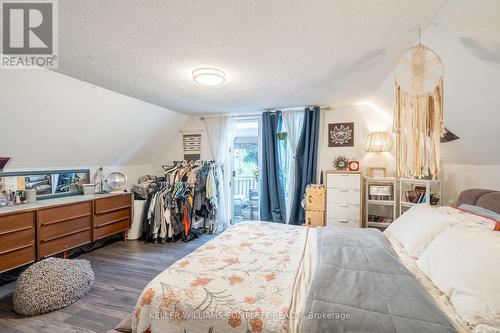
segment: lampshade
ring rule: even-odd
[[[392,148],[392,139],[390,133],[386,132],[372,132],[365,138],[365,147],[367,152],[390,152]]]

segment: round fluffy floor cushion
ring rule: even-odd
[[[21,274],[17,280],[13,298],[13,305],[14,311],[20,314],[30,316],[38,315],[63,308],[73,303],[86,295],[91,288],[94,281],[94,273],[88,260],[73,260],[54,258],[48,258],[32,265]]]

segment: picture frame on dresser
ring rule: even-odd
[[[369,167],[368,170],[368,176],[373,177],[379,177],[384,178],[382,177],[387,177],[387,169],[384,167]]]
[[[363,210],[363,177],[360,171],[353,172],[349,171],[329,170],[323,170],[323,182],[326,188],[326,225],[330,226],[358,228],[364,227]]]

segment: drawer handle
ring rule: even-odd
[[[41,223],[41,226],[45,226],[58,223],[74,220],[86,217],[92,215],[89,213],[85,213],[83,214],[77,215],[63,218],[61,219]]]
[[[33,229],[33,226],[26,226],[28,227],[23,227],[15,229],[4,231],[0,232],[0,235],[3,235],[17,232],[21,231],[30,230],[28,229]]]
[[[341,223],[347,223],[350,222],[346,219],[339,219],[337,220]]]
[[[23,245],[16,247],[8,249],[5,250],[0,252],[0,255],[3,255],[8,253],[11,252],[17,251],[25,248],[30,247],[34,245],[34,243],[33,241],[28,244]]]
[[[121,218],[116,219],[105,222],[100,224],[96,224],[95,227],[95,228],[99,228],[104,227],[108,225],[124,221],[129,219],[130,218],[128,215],[127,217]]]
[[[49,238],[41,239],[40,242],[43,243],[49,242],[57,239],[74,235],[78,233],[84,232],[90,230],[90,227],[85,227],[87,228],[84,228],[76,230],[63,234],[54,236]]]
[[[338,206],[341,207],[346,208],[350,206],[347,204],[342,204]]]
[[[127,205],[125,205],[108,209],[106,210],[95,210],[95,214],[98,215],[112,212],[124,209],[128,209],[132,206],[129,204]]]
[[[347,174],[339,174],[339,175],[344,177],[349,175]]]
[[[340,189],[341,192],[347,192],[350,190],[348,189]]]

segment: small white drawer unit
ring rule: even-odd
[[[362,178],[360,172],[353,172],[331,171],[328,170],[324,172],[324,179],[326,183],[327,193],[326,204],[326,225],[330,226],[349,227],[362,227]]]

